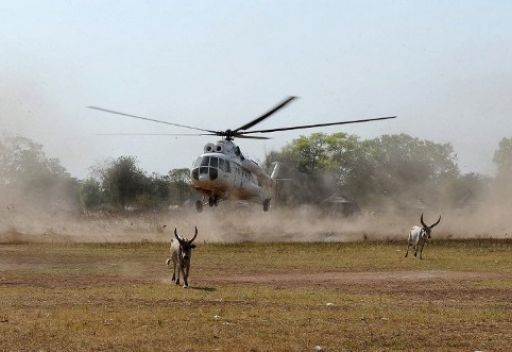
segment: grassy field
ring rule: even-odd
[[[512,349],[512,242],[491,240],[470,241],[435,241],[426,245],[423,262],[413,257],[405,258],[405,243],[283,243],[199,244],[193,255],[189,290],[170,284],[170,270],[164,265],[168,252],[168,243],[100,244],[0,244],[0,351],[57,351],[125,350],[148,351],[160,350],[199,351],[396,351],[508,351]]]

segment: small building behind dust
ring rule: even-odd
[[[358,214],[360,212],[360,208],[356,202],[343,195],[334,194],[322,201],[320,205],[322,210],[327,214],[332,215],[337,215],[350,216]]]

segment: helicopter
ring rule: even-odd
[[[276,185],[280,165],[276,162],[270,175],[254,160],[243,155],[240,148],[234,142],[234,138],[266,140],[270,138],[261,134],[283,131],[333,126],[338,125],[362,123],[397,118],[394,116],[325,123],[266,129],[254,130],[249,130],[283,108],[298,97],[290,96],[282,101],[266,112],[255,119],[235,129],[217,130],[212,130],[135,115],[96,106],[88,106],[88,108],[103,112],[182,128],[202,132],[193,134],[155,133],[150,134],[134,133],[112,133],[107,135],[153,135],[176,136],[217,136],[222,138],[215,143],[207,143],[204,147],[203,152],[193,163],[190,173],[190,186],[202,195],[202,200],[197,200],[195,206],[197,211],[201,212],[206,204],[212,207],[217,206],[220,201],[227,200],[251,201],[261,204],[264,212],[269,210],[273,192]]]

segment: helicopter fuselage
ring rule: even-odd
[[[204,149],[205,153],[198,157],[194,163],[191,172],[191,186],[209,199],[213,199],[214,201],[227,199],[238,200],[245,200],[261,202],[271,198],[272,186],[272,180],[256,162],[243,156],[238,146],[228,140],[223,140],[215,144],[210,143],[206,145]]]

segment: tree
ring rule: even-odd
[[[145,209],[150,209],[155,210],[159,208],[168,206],[170,199],[170,177],[167,175],[162,176],[154,173],[149,176],[141,169],[137,166],[137,162],[135,158],[130,156],[122,156],[115,160],[105,162],[104,165],[96,166],[93,170],[94,177],[87,180],[83,183],[81,192],[83,204],[88,208],[93,208],[101,204],[108,204],[121,209],[125,209],[129,206],[133,206],[140,210]]]
[[[510,138],[504,138],[499,142],[498,147],[494,154],[493,160],[497,167],[496,176],[494,184],[494,189],[497,197],[509,203],[510,201],[510,197],[512,194],[512,182],[510,182],[512,175],[512,137]]]
[[[56,158],[49,158],[45,155],[42,145],[38,144],[27,138],[19,137],[4,138],[0,143],[0,187],[9,189],[9,192],[18,192],[17,201],[23,201],[23,198],[32,204],[40,203],[45,206],[54,206],[73,207],[78,205],[79,201],[79,182],[69,174]]]
[[[499,143],[498,148],[494,154],[493,160],[496,165],[497,169],[497,177],[499,178],[510,177],[512,174],[512,138],[503,138]]]
[[[144,207],[151,207],[154,209],[169,205],[170,197],[171,194],[169,186],[170,184],[169,176],[165,175],[161,176],[155,173],[154,172],[151,176],[146,179],[147,183],[143,195],[139,196],[138,201],[138,205]]]
[[[96,171],[99,175],[101,186],[106,198],[111,204],[124,210],[130,204],[135,204],[136,198],[144,193],[149,183],[147,177],[142,170],[138,168],[135,157],[129,156],[122,156],[115,160],[108,162],[106,166],[97,168]]]
[[[365,142],[365,148],[369,154],[372,164],[372,168],[368,183],[365,187],[369,195],[396,198],[404,196],[410,199],[420,199],[426,201],[435,201],[439,197],[444,185],[457,179],[459,172],[453,147],[449,143],[443,144],[418,139],[405,134],[385,135]]]
[[[458,207],[462,207],[468,205],[475,204],[475,202],[482,201],[489,194],[491,182],[491,178],[475,173],[467,173],[458,177],[451,182],[447,182],[444,189],[442,191],[441,199],[447,204]]]
[[[186,168],[182,168],[180,169],[173,169],[169,171],[169,183],[170,197],[171,203],[176,204],[182,204],[193,197],[193,191],[190,186],[191,179],[190,178],[190,169]]]
[[[327,196],[338,191],[355,199],[360,203],[374,203],[384,199],[397,201],[403,196],[414,199],[438,200],[443,185],[457,179],[459,173],[456,161],[456,156],[450,144],[441,144],[415,138],[405,134],[393,135],[386,135],[370,140],[362,141],[356,136],[343,133],[326,134],[315,133],[307,137],[302,136],[288,144],[279,152],[272,152],[267,156],[266,165],[274,161],[280,161],[286,165],[286,176],[292,179],[290,183],[281,187],[280,192],[297,203],[311,202],[318,203]]]
[[[267,167],[274,161],[278,161],[284,164],[281,173],[280,177],[292,179],[280,186],[280,195],[289,200],[287,204],[302,203],[318,203],[337,190],[342,189],[347,193],[352,193],[349,186],[359,172],[367,164],[364,160],[365,156],[358,137],[342,133],[336,133],[329,135],[321,133],[315,133],[308,136],[302,136],[294,140],[283,148],[281,152],[272,152],[267,157],[266,163]]]
[[[90,210],[99,207],[103,202],[103,193],[100,186],[100,183],[96,180],[92,178],[89,178],[83,182],[80,189],[80,198],[83,206],[86,210]]]

